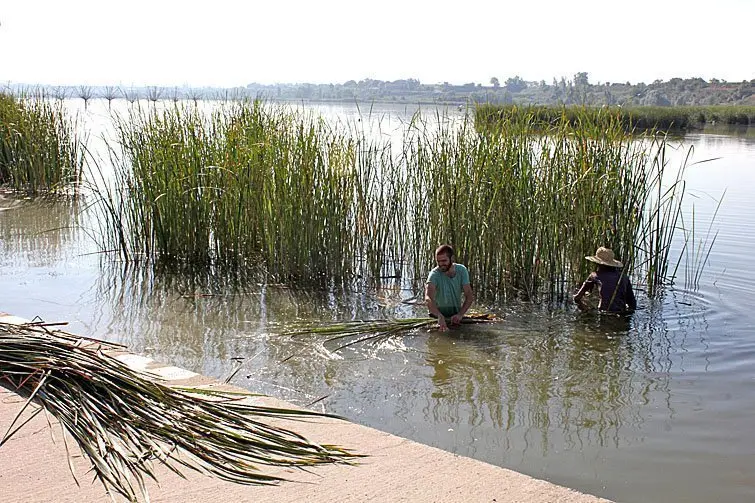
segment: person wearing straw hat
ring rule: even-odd
[[[615,258],[612,250],[605,247],[599,247],[594,255],[584,257],[588,260],[597,264],[597,269],[590,274],[573,298],[580,310],[585,311],[589,309],[583,297],[597,285],[599,296],[598,311],[622,314],[627,314],[636,310],[636,299],[630,282],[627,276],[623,274],[623,264]]]
[[[454,262],[454,248],[446,244],[438,247],[435,252],[437,266],[430,271],[425,286],[425,301],[431,316],[437,317],[440,331],[448,331],[448,325],[446,318],[450,319],[451,325],[459,325],[464,316],[471,306],[474,300],[474,293],[470,283],[469,272],[465,266]],[[464,301],[462,305],[462,292]]]

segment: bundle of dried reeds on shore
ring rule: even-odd
[[[260,471],[260,465],[304,467],[322,463],[347,462],[358,456],[336,446],[315,444],[295,432],[263,422],[259,418],[303,419],[329,415],[303,410],[275,408],[253,405],[243,399],[250,395],[201,389],[173,388],[130,368],[106,352],[119,346],[48,329],[40,324],[18,325],[0,323],[0,384],[28,399],[0,440],[0,447],[33,416],[44,410],[52,414],[88,457],[98,478],[109,492],[114,491],[133,501],[148,497],[144,478],[155,478],[153,460],[161,462],[181,476],[180,466],[208,473],[225,480],[246,484],[273,484],[283,479]]]

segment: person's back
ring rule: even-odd
[[[636,301],[631,284],[627,276],[623,274],[623,266],[621,262],[615,259],[613,251],[604,247],[599,247],[594,256],[587,256],[586,259],[598,264],[596,271],[590,274],[573,298],[581,310],[586,310],[587,306],[583,301],[583,296],[597,285],[600,298],[598,306],[599,311],[615,313],[633,312],[636,308]]]
[[[629,280],[626,275],[623,275],[620,269],[606,266],[599,266],[597,271],[591,273],[586,282],[594,283],[598,288],[600,298],[598,306],[598,310],[616,313],[630,311],[636,310],[636,300]]]

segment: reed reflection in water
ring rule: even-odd
[[[581,449],[587,444],[618,447],[623,436],[622,427],[625,423],[638,427],[643,421],[640,404],[647,401],[641,397],[651,389],[657,390],[665,384],[653,378],[639,378],[633,367],[646,367],[659,356],[637,350],[642,343],[638,332],[632,330],[628,320],[588,318],[569,323],[567,318],[574,315],[562,315],[543,321],[542,325],[530,327],[532,318],[510,319],[500,327],[473,328],[474,333],[461,336],[430,335],[427,342],[427,364],[433,368],[432,382],[435,388],[428,408],[433,422],[465,425],[471,437],[490,434],[488,441],[501,445],[501,453],[534,451],[543,456],[553,449]],[[476,445],[470,445],[465,454],[478,456]],[[488,460],[501,465],[502,458]]]
[[[77,200],[64,198],[42,199],[32,199],[21,196],[0,193],[0,255],[5,266],[16,265],[26,267],[48,267],[65,260],[67,249],[77,237],[80,204]]]

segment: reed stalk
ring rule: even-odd
[[[352,276],[355,259],[353,253],[354,144],[316,118],[296,116],[280,107],[264,107],[260,102],[224,104],[206,116],[195,107],[172,104],[164,109],[133,107],[128,117],[115,118],[120,150],[111,150],[117,163],[114,188],[102,199],[117,247],[127,261],[144,255],[162,262],[179,262],[203,268],[219,267],[229,271],[260,274],[274,281],[328,281]]]

